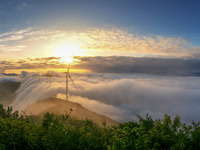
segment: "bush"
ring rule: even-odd
[[[18,113],[12,112],[12,106],[5,109],[0,104],[0,149],[4,150],[11,149],[18,150],[16,149],[41,150],[55,150],[69,149],[84,150],[82,149],[93,150],[128,150],[157,149],[170,149],[174,150],[179,149],[200,149],[200,122],[197,123],[193,122],[188,126],[180,121],[180,117],[178,115],[172,120],[170,116],[164,115],[163,119],[158,120],[154,120],[147,114],[145,118],[138,116],[139,121],[132,121],[119,124],[118,126],[108,127],[103,123],[104,127],[100,127],[89,120],[78,120],[70,118],[69,114],[63,115],[58,115],[47,113],[42,117],[40,116],[19,116]]]

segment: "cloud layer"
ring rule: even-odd
[[[185,121],[192,119],[197,120],[197,114],[199,107],[199,99],[198,101],[200,87],[195,82],[200,79],[196,78],[185,78],[161,77],[147,76],[142,78],[136,75],[136,77],[132,76],[125,78],[121,75],[118,79],[114,80],[106,81],[99,81],[98,84],[92,84],[85,87],[84,86],[84,90],[79,91],[75,92],[82,97],[87,97],[91,99],[95,99],[101,102],[120,108],[125,112],[123,117],[126,121],[126,116],[133,117],[134,119],[134,115],[139,114],[143,115],[147,113],[151,114],[154,118],[161,117],[165,112],[173,116],[176,114],[182,116]],[[85,85],[83,81],[82,85]]]
[[[199,48],[198,50],[191,45],[188,41],[180,37],[166,37],[158,35],[138,35],[140,34],[130,32],[125,29],[121,29],[114,27],[110,28],[107,28],[91,29],[83,33],[80,33],[80,36],[79,36],[84,44],[84,48],[93,49],[103,50],[116,51],[127,51],[132,53],[135,54],[143,56],[148,55],[159,57],[170,57],[174,58],[181,57],[195,57],[194,55],[198,53],[199,53]]]
[[[199,84],[200,79],[197,77],[175,77],[157,76],[149,75],[123,74],[71,74],[78,89],[73,88],[72,84],[70,82],[70,100],[76,102],[80,103],[85,107],[98,113],[106,115],[119,121],[126,121],[136,119],[136,114],[143,115],[148,113],[155,118],[161,118],[166,113],[174,117],[176,114],[181,116],[182,120],[186,122],[190,122],[193,120],[199,121],[199,106],[200,88]],[[65,79],[63,74],[58,77],[53,78],[51,86],[43,78],[40,83],[38,77],[27,78],[17,92],[18,95],[16,99],[12,104],[15,109],[22,109],[31,104],[39,100],[60,94],[65,94]]]
[[[115,56],[112,56],[108,57],[75,57],[79,62],[78,64],[74,65],[74,68],[81,68],[88,69],[94,72],[113,73],[145,73],[150,74],[165,75],[169,75],[190,76],[199,76],[200,74],[200,61],[198,60],[173,59],[161,58],[144,58],[146,57],[140,58],[133,57]]]
[[[96,55],[94,54],[103,55],[129,55],[157,57],[187,58],[197,58],[200,54],[200,48],[187,41],[187,40],[180,37],[175,37],[171,36],[167,37],[159,35],[142,35],[128,30],[123,28],[111,27],[103,27],[101,28],[89,28],[84,30],[70,31],[67,30],[49,29],[42,30],[44,29],[28,28],[19,30],[15,30],[10,32],[4,33],[0,33],[0,52],[5,56],[9,57],[6,52],[12,51],[17,54],[21,53],[20,57],[27,57],[31,55],[35,57],[41,56],[45,57],[52,56],[52,52],[57,45],[69,44],[73,44],[81,48],[86,53],[83,55]]]
[[[164,75],[187,76],[200,76],[200,59],[183,59],[161,58],[133,57],[118,56],[96,57],[84,57],[76,56],[74,58],[76,63],[75,63],[70,66],[74,69],[84,69],[89,70],[93,72],[100,73],[142,73],[160,75]],[[14,69],[12,68],[19,69],[47,69],[66,68],[66,65],[61,62],[59,57],[48,57],[44,58],[33,58],[21,59],[9,61],[0,61],[1,69]]]

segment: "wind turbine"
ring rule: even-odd
[[[47,78],[47,82],[49,82],[51,86],[51,78],[55,76],[54,75],[50,73],[46,73],[46,74],[41,75]],[[40,81],[40,78],[39,79]]]
[[[69,100],[69,96],[68,95],[69,94],[69,87],[68,87],[68,83],[70,78],[70,79],[75,88],[77,89],[76,85],[74,83],[69,73],[70,64],[68,65],[67,72],[66,72],[66,100]],[[69,78],[69,79],[68,78]]]

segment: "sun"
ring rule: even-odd
[[[59,44],[55,46],[53,54],[56,57],[61,57],[60,62],[65,63],[73,63],[74,59],[73,60],[73,56],[79,56],[81,55],[81,51],[82,51],[80,47],[77,45],[69,43],[65,44]]]

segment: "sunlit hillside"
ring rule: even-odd
[[[82,106],[80,104],[68,101],[62,99],[52,98],[47,98],[49,99],[42,100],[35,103],[25,108],[23,111],[26,115],[42,115],[48,112],[51,113],[62,115],[66,114],[67,113],[69,114],[71,109],[71,114],[69,115],[73,118],[75,118],[81,120],[90,120],[99,125],[102,126],[102,123],[107,122],[105,123],[109,126],[111,126],[119,124],[115,121],[107,117],[102,115],[98,115],[97,113],[90,111],[86,109]]]

